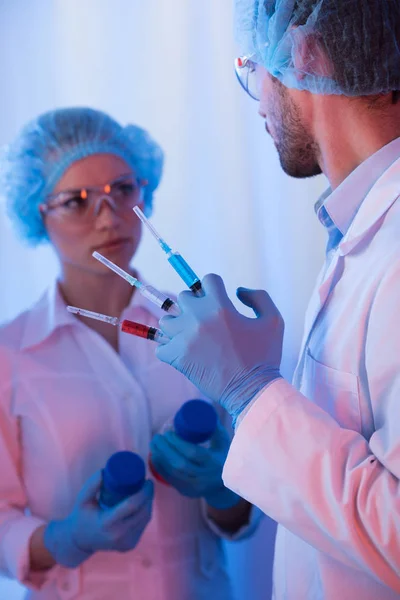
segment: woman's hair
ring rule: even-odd
[[[122,126],[107,114],[94,109],[77,107],[54,110],[41,115],[25,126],[13,142],[5,149],[0,166],[0,178],[6,201],[8,213],[20,236],[32,246],[48,239],[46,230],[38,205],[43,204],[65,171],[76,161],[91,155],[108,153],[122,158],[139,178],[148,182],[144,189],[144,202],[146,215],[152,214],[153,194],[161,179],[163,164],[163,151],[145,130],[135,125]]]

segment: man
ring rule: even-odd
[[[230,412],[236,425],[236,434],[225,465],[224,484],[259,507],[279,523],[274,568],[274,597],[279,600],[336,600],[340,599],[387,600],[400,597],[400,317],[400,104],[396,103],[400,82],[400,3],[388,0],[237,0],[238,36],[246,55],[235,64],[241,84],[259,103],[259,113],[275,143],[283,169],[293,177],[308,177],[324,172],[331,186],[317,204],[317,215],[329,233],[326,262],[315,289],[306,317],[303,345],[292,385],[280,376],[283,329],[283,320],[266,292],[238,289],[238,298],[254,309],[257,319],[248,319],[235,310],[219,277],[210,274],[203,280],[204,298],[196,298],[189,291],[180,294],[181,317],[163,317],[161,327],[172,341],[157,350],[158,357],[182,372],[208,396],[220,402]]]

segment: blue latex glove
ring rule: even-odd
[[[101,483],[100,471],[89,479],[79,494],[71,513],[66,519],[59,521],[51,521],[47,526],[44,533],[44,544],[57,563],[63,566],[73,568],[77,567],[94,553],[101,550],[124,552],[134,549],[151,518],[154,484],[148,480],[140,491],[114,507],[107,510],[100,509],[97,498]]]
[[[220,403],[232,416],[235,422],[239,414],[257,393],[266,385],[280,376],[280,368],[284,328],[284,322],[278,310],[267,293],[261,290],[238,289],[237,296],[241,302],[254,310],[256,318],[249,318],[238,312],[228,297],[222,280],[218,275],[206,275],[202,283],[205,296],[200,298],[187,291],[181,293],[177,299],[183,314],[177,317],[165,316],[160,321],[160,329],[172,340],[166,344],[158,346],[156,353],[159,359],[171,365],[184,374],[206,396]]]
[[[230,445],[230,439],[225,429],[218,423],[216,431],[211,441],[210,448],[203,447],[183,440],[172,431],[155,435],[151,443],[151,462],[158,473],[182,495],[194,498],[203,497],[210,506],[219,509],[227,509],[237,504],[240,500],[239,496],[224,486],[222,479],[222,472]]]

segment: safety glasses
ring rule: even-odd
[[[244,56],[235,59],[235,71],[237,78],[239,82],[242,87],[253,100],[260,101],[258,90],[256,76],[256,64],[251,60],[252,56]]]
[[[130,210],[140,202],[142,189],[148,182],[144,180],[137,180],[133,174],[129,173],[121,176],[111,182],[101,186],[95,186],[78,189],[65,190],[48,196],[45,204],[41,204],[39,208],[42,215],[52,214],[58,219],[72,224],[77,223],[88,223],[94,220],[100,211],[104,201],[116,212],[121,212]]]

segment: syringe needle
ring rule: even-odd
[[[137,206],[132,209],[141,221],[149,230],[162,248],[166,253],[173,252],[169,246],[160,235],[144,214],[141,209]]]
[[[95,258],[104,265],[124,279],[132,286],[136,286],[139,290],[143,284],[136,278],[132,276],[121,268],[95,250],[92,255]]]

